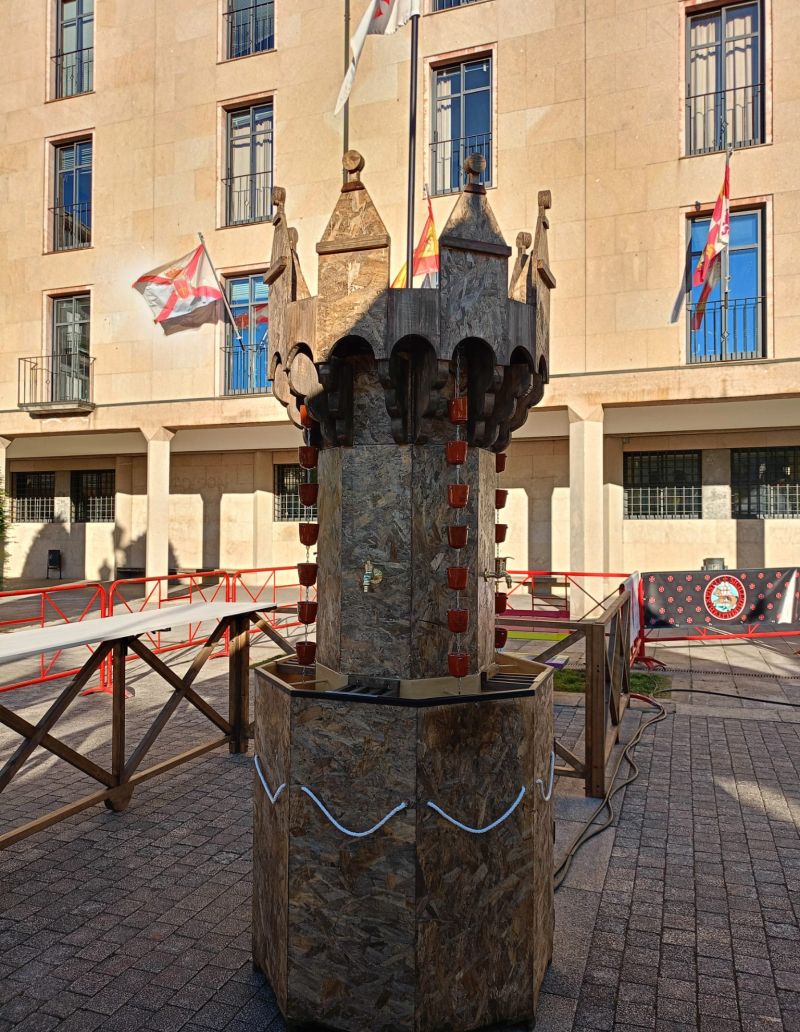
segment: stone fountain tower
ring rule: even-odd
[[[508,440],[542,396],[548,377],[550,292],[554,287],[547,251],[549,193],[540,193],[536,234],[519,233],[509,282],[511,255],[479,180],[483,159],[473,154],[465,164],[468,180],[440,236],[439,289],[390,289],[390,238],[362,180],[363,158],[353,150],[344,155],[345,182],[319,244],[318,296],[310,296],[297,258],[297,234],[287,223],[284,190],[274,190],[274,246],[268,271],[273,391],[305,435],[318,480],[317,566],[310,564],[318,591],[315,662],[308,650],[259,670],[256,698],[256,788],[254,852],[254,959],[270,979],[290,1027],[321,1027],[353,1032],[457,1032],[533,1017],[539,985],[552,951],[552,725],[550,672],[537,664],[497,652],[495,617],[505,567],[497,552],[496,508],[503,500],[497,477]]]

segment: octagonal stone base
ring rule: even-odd
[[[255,774],[253,922],[254,963],[267,975],[290,1028],[324,1028],[355,1032],[454,1032],[533,1021],[539,987],[552,954],[553,918],[552,852],[554,831],[552,801],[545,801],[553,739],[551,670],[515,657],[501,656],[504,675],[512,687],[459,696],[388,699],[292,686],[304,678],[274,664],[256,670],[256,753],[269,793]],[[452,824],[428,803],[470,828],[483,829],[508,813],[493,829],[477,835]],[[339,828],[365,833],[394,811],[373,833],[352,838]]]

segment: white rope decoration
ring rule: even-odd
[[[542,799],[546,802],[549,801],[552,796],[554,785],[555,759],[556,755],[554,750],[551,750],[549,780],[549,786],[545,794],[544,783],[541,778],[537,778],[535,783],[539,788]]]
[[[301,786],[301,791],[307,795],[316,805],[333,826],[342,833],[347,836],[353,838],[364,838],[376,832],[394,816],[398,813],[407,808],[408,804],[404,801],[396,806],[371,828],[365,831],[359,832],[352,831],[338,822],[317,797],[307,786]]]
[[[270,789],[262,769],[258,755],[254,755],[254,762],[259,778],[266,793],[273,806],[282,792],[285,788],[286,784],[282,783],[273,794]]]
[[[494,829],[500,825],[512,815],[521,802],[526,793],[526,788],[522,786],[516,799],[506,812],[490,824],[483,828],[476,828],[470,827],[462,823],[445,812],[441,808],[431,801],[427,801],[427,806],[432,809],[449,822],[455,826],[466,832],[477,835],[484,834]]]

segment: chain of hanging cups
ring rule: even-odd
[[[316,623],[318,603],[310,598],[310,593],[317,580],[318,564],[310,559],[310,549],[317,545],[319,534],[319,523],[306,520],[304,511],[304,519],[299,524],[300,543],[306,548],[306,560],[297,565],[299,582],[303,590],[303,599],[298,602],[298,618],[304,629],[304,639],[296,643],[296,653],[299,665],[308,666],[315,662],[316,652],[316,642],[309,639],[309,625]],[[299,502],[306,510],[317,505],[319,486],[313,479],[314,471],[318,466],[319,448],[310,443],[318,425],[305,405],[300,405],[300,419],[303,429],[304,444],[299,448],[299,463],[305,479],[298,486]]]
[[[466,508],[469,496],[469,485],[462,482],[462,469],[466,460],[468,445],[462,434],[468,415],[468,397],[461,394],[460,348],[456,352],[456,366],[453,397],[448,404],[449,419],[455,430],[455,439],[447,442],[445,447],[447,464],[455,470],[455,481],[448,484],[448,502],[452,515],[452,522],[447,526],[448,546],[458,554],[467,545],[468,529],[466,518]],[[448,657],[448,671],[451,676],[461,679],[469,673],[469,654],[463,650],[461,636],[468,630],[469,610],[461,605],[461,593],[467,586],[468,567],[460,564],[447,566],[448,587],[455,592],[455,606],[447,610],[448,629],[453,636],[451,647]]]

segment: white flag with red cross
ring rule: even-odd
[[[132,286],[141,294],[154,315],[154,321],[160,324],[186,316],[198,309],[224,299],[202,243],[193,251],[175,261],[166,264],[139,277]]]
[[[357,66],[368,34],[393,34],[409,21],[411,17],[420,15],[420,0],[369,0],[369,4],[354,34],[350,39],[351,61],[340,90],[335,109],[335,115],[343,108],[349,97],[353,84]]]

